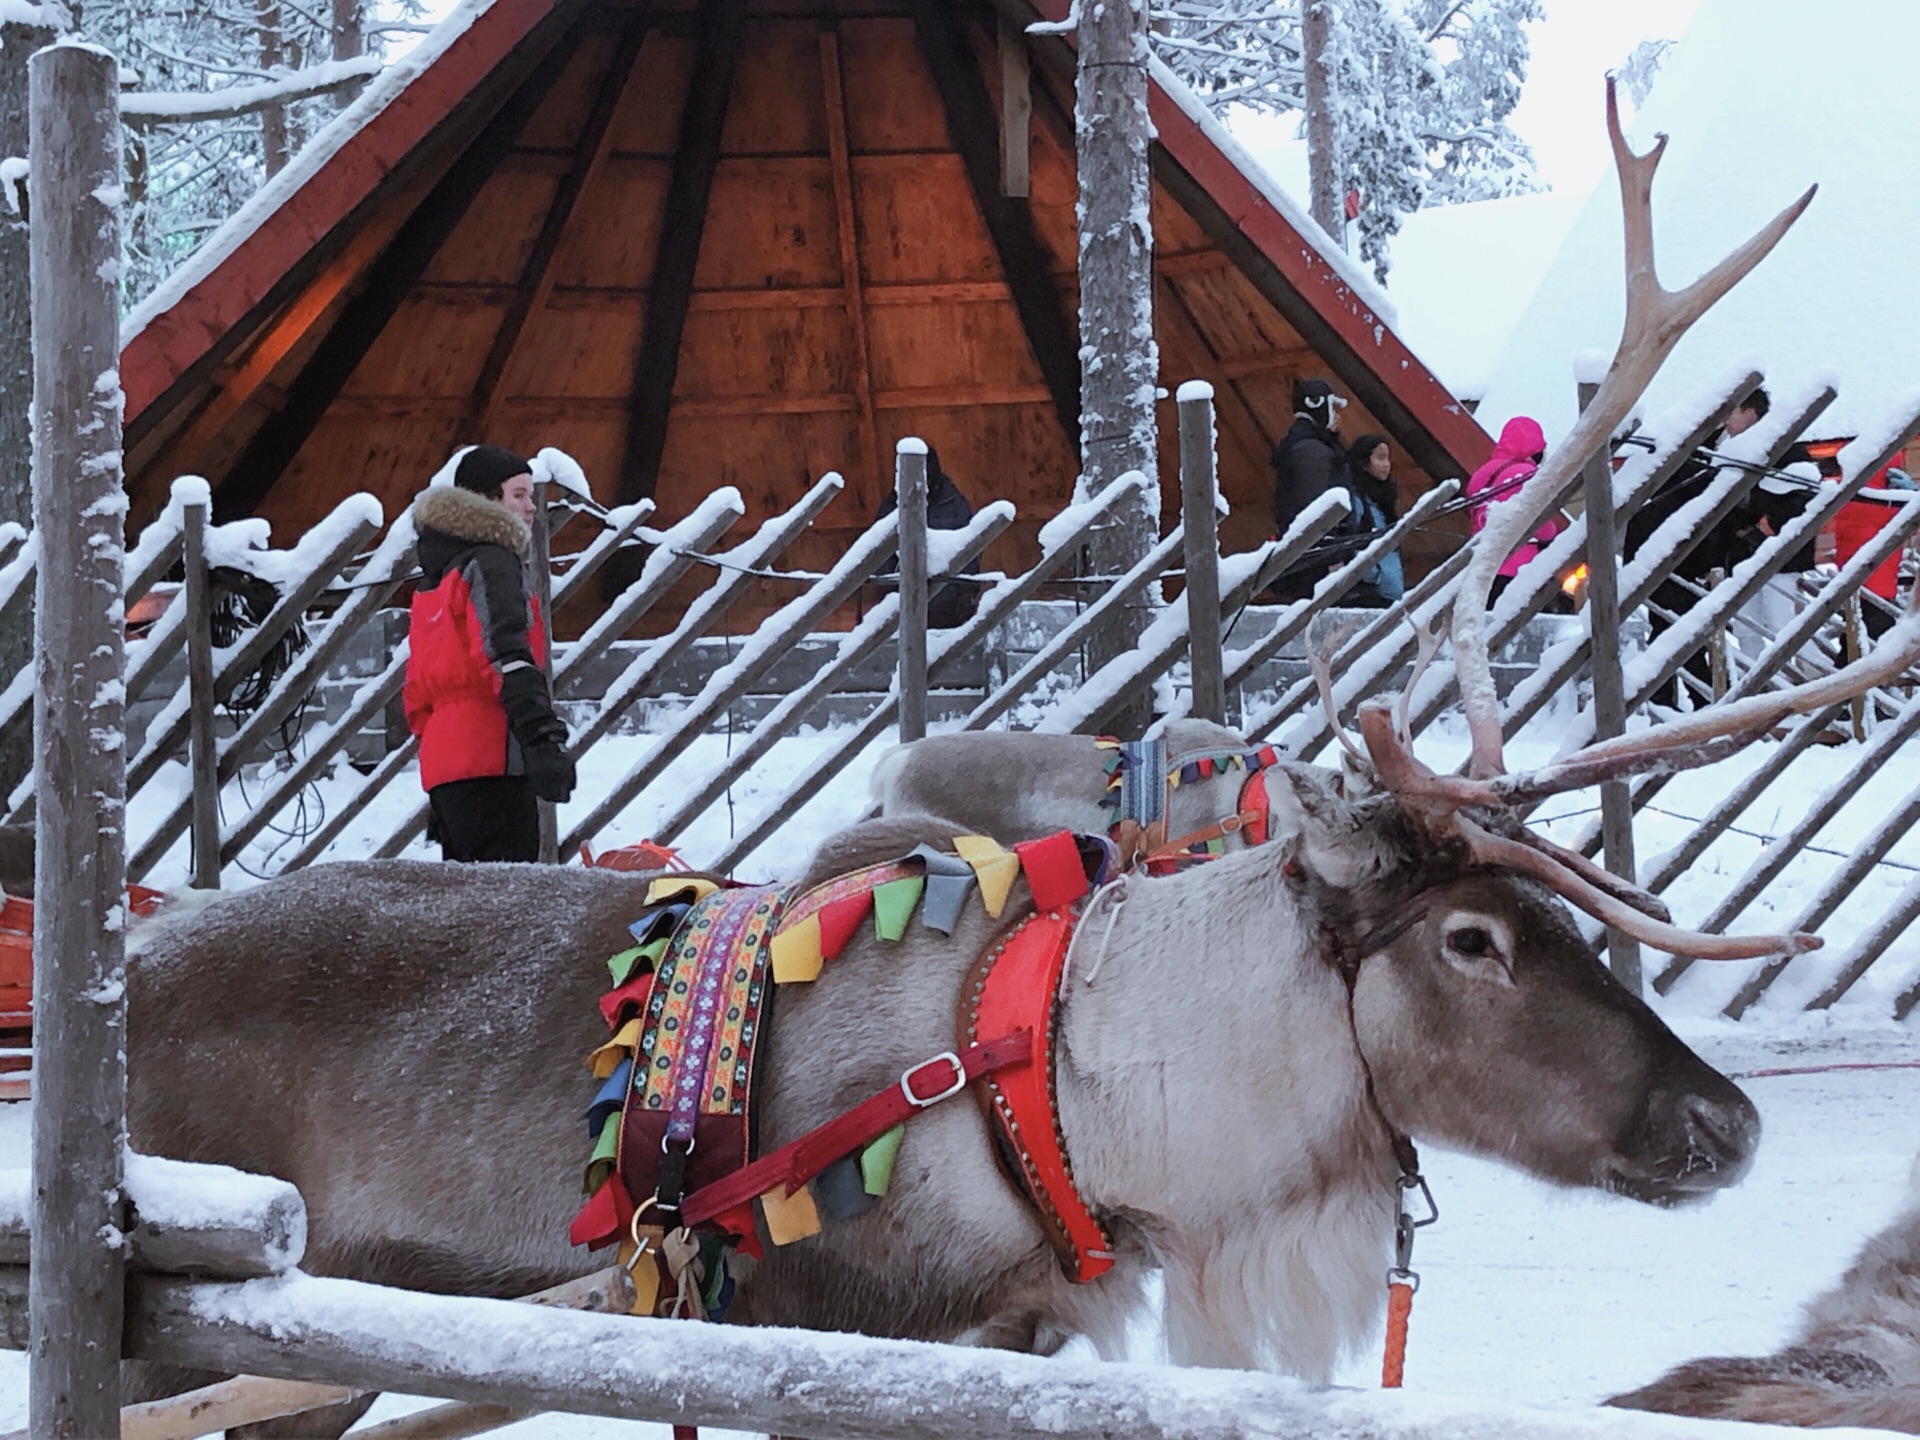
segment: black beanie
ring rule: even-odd
[[[1312,410],[1320,410],[1324,415],[1328,399],[1333,393],[1332,388],[1326,380],[1318,378],[1304,378],[1293,381],[1291,395],[1293,408],[1296,412]]]
[[[504,482],[531,471],[531,462],[526,458],[502,446],[483,444],[472,447],[460,460],[455,471],[454,482],[459,488],[477,492],[497,501]]]

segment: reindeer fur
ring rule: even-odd
[[[1915,1166],[1904,1211],[1888,1226],[1868,1240],[1836,1287],[1806,1305],[1798,1332],[1790,1345],[1766,1357],[1719,1357],[1688,1361],[1646,1387],[1609,1399],[1608,1405],[1702,1417],[1815,1427],[1857,1426],[1920,1434],[1920,1162]]]
[[[1102,802],[1108,788],[1107,753],[1090,736],[1006,731],[972,731],[937,735],[896,747],[881,757],[870,779],[871,796],[883,815],[937,815],[953,819],[965,832],[992,835],[1007,844],[1068,829],[1095,834],[1106,833],[1113,817]],[[1174,789],[1168,799],[1168,836],[1176,839],[1236,813],[1248,771],[1237,767]],[[1163,731],[1168,755],[1239,753],[1254,748],[1237,733],[1207,721],[1183,719],[1168,722]]]

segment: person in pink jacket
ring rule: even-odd
[[[1535,472],[1545,452],[1545,438],[1540,424],[1529,416],[1516,416],[1507,421],[1488,460],[1471,475],[1465,490],[1472,504],[1472,529],[1477,535],[1486,525],[1490,506],[1513,499]],[[1516,574],[1566,527],[1565,517],[1556,514],[1540,524],[1531,538],[1516,548],[1502,563],[1489,600],[1497,599]]]

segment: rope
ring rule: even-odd
[[[1884,1062],[1840,1062],[1811,1066],[1766,1068],[1729,1074],[1728,1078],[1738,1080],[1855,1071],[1873,1071],[1911,1069],[1920,1069],[1920,1060]]]
[[[1390,1284],[1385,1351],[1383,1365],[1382,1388],[1402,1388],[1410,1314],[1415,1287],[1407,1283],[1396,1281]]]

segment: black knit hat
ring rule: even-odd
[[[1316,415],[1323,423],[1346,402],[1335,394],[1329,382],[1321,378],[1313,377],[1294,380],[1291,391],[1292,405],[1295,412]]]
[[[454,474],[454,483],[460,488],[477,492],[497,501],[505,481],[530,472],[532,463],[523,456],[502,446],[483,444],[472,447],[460,460]]]

